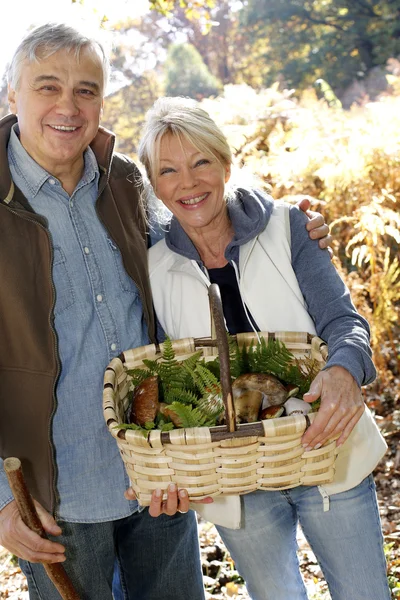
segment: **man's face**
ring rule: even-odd
[[[22,67],[18,90],[9,89],[9,102],[11,111],[18,116],[21,143],[32,158],[49,172],[53,173],[82,161],[84,151],[96,135],[102,113],[103,99],[103,72],[100,57],[92,50],[83,48],[78,59],[73,52],[62,50],[45,59],[33,63],[25,62]]]

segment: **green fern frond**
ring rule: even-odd
[[[139,385],[141,383],[147,378],[153,374],[151,371],[143,369],[138,368],[134,368],[136,369],[127,370],[127,374],[132,378],[131,382],[135,387]]]
[[[155,424],[153,422],[151,427],[150,428],[148,423],[145,424],[145,427],[143,427],[133,423],[127,424],[128,423],[124,423],[116,425],[113,427],[118,430],[135,430],[141,432],[146,439],[150,430],[155,428]]]
[[[198,362],[200,363],[197,364],[200,364],[204,366],[215,376],[218,381],[220,381],[220,366],[218,357],[217,356],[214,360],[206,362],[204,359]]]
[[[205,364],[204,365],[198,363],[195,367],[192,372],[192,376],[193,380],[201,395],[203,395],[212,392],[217,393],[221,391],[221,385],[218,380]]]
[[[156,360],[144,359],[143,358],[143,363],[147,368],[149,372],[149,374],[158,374],[159,368],[159,364]]]
[[[197,406],[201,412],[209,417],[211,421],[218,422],[224,414],[225,409],[223,400],[222,393],[208,393],[198,400]]]
[[[248,356],[249,372],[270,373],[279,377],[287,370],[288,365],[292,362],[294,357],[288,350],[284,344],[278,340],[268,340],[268,344],[263,337],[261,339],[261,343],[251,347]]]
[[[196,409],[178,402],[175,402],[168,407],[175,412],[179,418],[182,424],[183,428],[193,427],[212,426],[215,424],[215,421],[210,421],[207,415],[202,414],[200,410],[196,406]]]
[[[187,405],[196,404],[198,400],[198,396],[191,390],[184,389],[178,388],[174,388],[170,387],[164,395],[164,399],[165,403],[170,404],[176,401]]]
[[[235,378],[244,373],[249,372],[249,352],[246,346],[241,349],[236,345],[231,344],[230,347],[231,350],[230,355],[230,367],[231,377]]]
[[[164,432],[169,431],[174,429],[174,424],[171,422],[167,422],[167,423],[160,424],[158,428],[162,431]]]

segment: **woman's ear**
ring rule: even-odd
[[[231,165],[229,162],[229,164],[225,166],[225,183],[228,183],[229,180],[231,175]]]

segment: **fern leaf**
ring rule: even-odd
[[[176,401],[184,404],[189,405],[197,403],[198,397],[193,391],[185,389],[178,388],[174,388],[170,387],[164,396],[164,400],[167,404],[171,404]]]
[[[178,402],[175,402],[168,407],[175,412],[179,418],[182,424],[183,428],[193,427],[210,426],[214,425],[216,421],[211,421],[206,415],[202,414],[200,410],[196,406],[196,409]]]

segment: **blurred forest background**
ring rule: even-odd
[[[276,198],[294,202],[305,196],[311,199],[313,207],[324,214],[334,237],[334,263],[349,287],[358,310],[369,320],[378,380],[365,391],[366,400],[375,413],[390,447],[389,458],[381,470],[396,488],[400,469],[400,290],[400,0],[197,0],[150,0],[148,12],[141,17],[109,24],[106,15],[101,19],[103,27],[114,32],[110,94],[106,97],[103,125],[117,134],[118,150],[135,158],[141,127],[147,110],[159,95],[184,95],[198,99],[225,132],[233,148],[237,167],[245,167],[258,176],[263,186]],[[393,594],[400,593],[399,572],[399,554],[393,558]],[[8,113],[6,83],[4,78],[0,90],[0,116]],[[394,547],[398,549],[400,529],[398,522],[391,533]]]
[[[379,369],[378,389],[392,402],[399,401],[400,341],[400,263],[400,0],[375,1],[371,0],[196,0],[150,0],[148,12],[141,17],[110,24],[104,14],[101,25],[113,31],[111,91],[106,98],[103,125],[116,133],[118,150],[135,158],[145,112],[159,95],[184,95],[198,99],[224,130],[234,149],[236,163],[254,172],[276,199],[295,200],[302,196],[309,196],[331,225],[335,241],[335,263],[351,289],[356,305],[371,323],[375,361]],[[5,76],[0,86],[0,116],[8,112]]]

